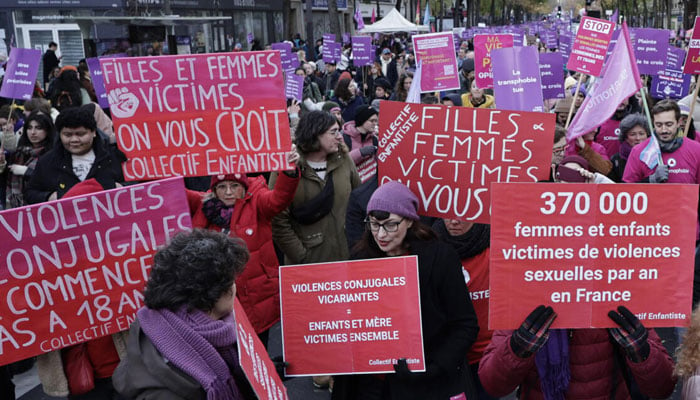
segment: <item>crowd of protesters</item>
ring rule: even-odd
[[[403,358],[394,365],[395,374],[314,377],[315,386],[332,389],[332,399],[495,399],[516,391],[521,399],[633,399],[669,397],[680,377],[685,399],[700,397],[700,312],[696,311],[675,365],[655,331],[644,326],[624,304],[607,313],[615,329],[549,329],[558,314],[556,308],[543,305],[534,309],[516,330],[488,330],[490,225],[419,216],[419,199],[404,185],[395,181],[378,186],[377,168],[378,128],[382,100],[406,101],[417,68],[409,37],[400,35],[376,38],[376,62],[365,68],[354,67],[350,46],[344,47],[340,62],[322,62],[320,41],[312,52],[299,36],[291,40],[301,64],[293,73],[304,77],[302,102],[292,101],[288,108],[293,145],[286,157],[293,169],[260,176],[233,174],[206,177],[205,191],[188,184],[187,197],[195,231],[180,234],[157,253],[145,294],[145,302],[130,330],[38,356],[36,362],[44,392],[73,399],[241,399],[254,397],[238,366],[231,310],[234,296],[239,299],[260,339],[267,345],[270,328],[280,320],[278,265],[415,255],[419,261],[420,300],[426,372],[412,372]],[[108,111],[98,107],[86,66],[61,66],[53,42],[43,60],[47,88],[38,88],[32,101],[0,107],[2,134],[0,152],[0,206],[5,210],[126,185],[120,164],[127,159],[118,148]],[[590,82],[576,88],[577,74],[566,78],[566,97],[548,104],[547,112],[556,113],[550,181],[602,183],[700,183],[699,104],[690,116],[691,95],[681,100],[650,99],[651,122],[644,112],[641,97],[633,96],[618,105],[612,117],[597,129],[567,143],[565,126],[590,92]],[[454,107],[497,108],[498,101],[491,90],[478,87],[474,78],[474,53],[471,41],[464,41],[457,51],[460,90],[423,94],[422,101]],[[660,143],[661,163],[652,169],[640,161],[640,154],[654,134]],[[13,365],[0,367],[1,398],[14,399]],[[694,284],[693,302],[700,300],[700,284]],[[688,118],[692,128],[683,135]]]

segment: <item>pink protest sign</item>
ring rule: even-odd
[[[420,83],[422,92],[451,90],[460,88],[460,84],[457,65],[456,56],[454,49],[454,36],[449,32],[436,33],[421,35],[416,35],[412,37],[415,53],[417,63],[421,63],[421,74]]]
[[[256,51],[227,53],[116,58],[100,60],[118,145],[129,159],[122,166],[126,180],[133,181],[156,179],[173,176],[199,176],[287,169],[286,153],[291,147],[283,78],[279,51]]]
[[[700,17],[696,17],[695,22],[694,28],[690,39],[688,48],[688,52],[685,63],[683,69],[683,73],[690,74],[696,74],[700,73],[700,29],[695,29],[700,26]]]
[[[588,17],[583,17],[573,44],[570,56],[566,68],[572,70],[594,76],[600,76],[608,47],[611,40],[615,24],[609,21]]]
[[[0,291],[3,295],[0,304],[0,366],[128,329],[143,301],[142,293],[149,275],[155,251],[179,231],[191,229],[191,221],[182,178],[171,179],[136,185],[4,211],[0,213],[0,224],[3,234],[0,244]]]
[[[513,35],[509,34],[480,34],[474,36],[475,68],[475,75],[476,85],[480,88],[489,88],[493,87],[493,79],[491,59],[491,53],[492,49],[513,47]]]

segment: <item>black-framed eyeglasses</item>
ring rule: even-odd
[[[382,223],[377,222],[369,219],[365,219],[365,222],[368,228],[373,232],[378,232],[381,227],[388,233],[392,233],[397,231],[400,224],[406,218],[402,218],[398,221],[389,221]]]

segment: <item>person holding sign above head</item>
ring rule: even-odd
[[[495,108],[495,100],[493,95],[485,94],[483,89],[477,87],[476,80],[472,80],[470,88],[470,92],[466,93],[461,96],[462,103],[464,107],[473,108],[485,108],[489,109]]]
[[[396,354],[394,366],[396,373],[383,375],[345,375],[335,377],[335,384],[332,395],[333,400],[395,399],[477,399],[465,355],[475,342],[479,328],[476,315],[465,284],[459,257],[453,248],[439,240],[431,229],[419,222],[418,209],[418,198],[404,185],[396,181],[391,181],[380,186],[373,194],[367,206],[366,226],[363,238],[353,249],[353,259],[367,259],[409,255],[417,255],[423,340],[426,372],[414,372],[401,354]]]
[[[112,189],[120,185],[124,180],[121,167],[121,162],[126,160],[124,156],[114,145],[109,145],[103,137],[97,133],[96,121],[91,111],[84,108],[75,107],[67,109],[60,113],[56,120],[55,127],[59,135],[60,143],[38,160],[36,167],[25,192],[25,201],[32,204],[59,199],[73,186],[89,178],[95,178],[104,189]]]
[[[279,265],[272,240],[271,221],[274,216],[289,206],[295,194],[299,180],[298,168],[279,174],[273,190],[268,189],[263,176],[249,177],[243,174],[214,175],[211,180],[211,191],[203,197],[200,192],[188,191],[188,199],[191,209],[196,210],[192,218],[193,227],[221,231],[231,236],[240,238],[245,242],[250,254],[250,258],[244,271],[237,277],[238,297],[263,344],[267,345],[269,328],[280,320],[279,281]],[[287,154],[287,163],[294,165],[299,157],[294,149]]]
[[[350,150],[350,156],[353,160],[355,164],[362,183],[364,183],[377,173],[377,160],[376,156],[378,141],[376,134],[379,120],[377,111],[373,108],[368,106],[362,106],[357,110],[353,121],[346,122],[343,126],[343,136],[345,143]]]
[[[238,361],[236,323],[232,312],[236,290],[235,279],[241,274],[248,259],[248,253],[243,242],[218,232],[196,229],[191,233],[178,233],[170,243],[156,253],[150,277],[144,293],[145,306],[138,311],[129,331],[126,356],[118,366],[113,376],[114,385],[119,393],[129,399],[175,399],[186,400],[254,398]]]
[[[643,395],[653,398],[667,398],[673,391],[677,380],[672,376],[673,362],[654,330],[645,328],[634,314],[622,305],[609,312],[608,316],[617,326],[613,328],[603,329],[549,329],[557,315],[552,307],[540,305],[531,312],[516,331],[496,330],[479,366],[479,377],[487,392],[496,396],[506,396],[519,387],[520,399],[631,399],[630,388],[633,380]]]

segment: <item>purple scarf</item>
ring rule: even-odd
[[[549,337],[544,346],[535,354],[535,361],[541,383],[541,387],[545,400],[563,400],[568,389],[570,379],[569,356],[568,330],[564,329],[551,329],[549,332]]]
[[[623,141],[620,146],[619,153],[621,159],[627,160],[631,151],[632,147],[627,141]]]
[[[189,313],[184,305],[176,313],[166,309],[154,310],[144,307],[137,312],[137,317],[142,329],[152,342],[162,356],[200,383],[207,394],[207,400],[223,400],[242,399],[231,372],[238,364],[235,324],[230,316],[231,321],[221,320],[213,320],[204,312],[196,310]]]

